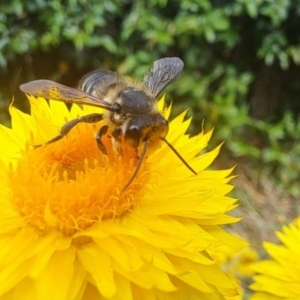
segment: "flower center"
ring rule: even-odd
[[[43,231],[47,231],[52,228],[56,228],[69,235],[107,219],[112,219],[122,216],[136,207],[142,197],[145,190],[145,186],[149,176],[147,162],[144,161],[138,173],[128,188],[122,191],[137,166],[136,150],[121,144],[121,154],[116,152],[112,145],[112,141],[108,134],[102,140],[107,150],[107,156],[102,153],[97,146],[94,135],[99,128],[99,124],[79,124],[64,138],[54,143],[42,146],[33,150],[26,150],[24,154],[19,160],[16,168],[10,168],[10,178],[12,186],[12,201],[14,206],[29,224]]]

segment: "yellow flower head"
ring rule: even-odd
[[[274,299],[275,300],[296,300],[300,299],[300,247],[299,249],[300,241],[300,218],[297,218],[294,223],[283,227],[283,232],[277,232],[277,236],[284,245],[278,245],[268,242],[264,242],[264,247],[272,259],[260,261],[255,264],[254,269],[258,274],[253,277],[254,283],[250,286],[255,292],[251,299],[252,300]]]
[[[24,114],[11,105],[12,129],[0,126],[0,195],[0,299],[54,299],[59,300],[140,299],[225,299],[237,295],[237,288],[212,259],[209,253],[232,253],[245,246],[244,242],[224,232],[219,225],[237,221],[225,213],[236,207],[235,200],[225,195],[233,189],[229,183],[231,170],[216,171],[206,170],[219,152],[219,147],[210,152],[197,156],[206,146],[211,136],[211,131],[191,138],[185,133],[191,121],[184,121],[184,113],[170,122],[168,140],[197,172],[197,176],[191,173],[164,143],[148,155],[130,186],[123,190],[137,164],[136,152],[121,144],[121,151],[116,151],[108,134],[103,139],[108,156],[101,154],[93,137],[105,120],[95,124],[79,124],[64,138],[56,142],[34,149],[34,145],[44,143],[55,136],[66,121],[94,112],[101,113],[101,109],[74,105],[69,111],[62,102],[50,101],[49,106],[45,99],[30,97],[31,115]],[[170,108],[163,112],[166,119],[170,112]],[[158,103],[162,111],[164,105],[163,100]]]
[[[254,273],[252,267],[254,263],[258,261],[258,255],[256,251],[249,246],[243,248],[235,253],[230,253],[228,257],[225,253],[211,253],[212,257],[218,262],[222,269],[231,279],[236,285],[239,291],[239,295],[231,297],[226,300],[240,300],[244,299],[244,294],[243,287],[245,283]]]

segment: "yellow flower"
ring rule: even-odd
[[[283,232],[276,232],[277,236],[284,245],[278,245],[268,242],[264,242],[264,247],[268,253],[273,259],[265,260],[256,263],[254,269],[259,274],[254,276],[254,283],[249,287],[253,290],[256,291],[250,300],[270,299],[279,300],[296,300],[300,299],[300,247],[299,249],[300,241],[300,218],[297,218],[294,223],[283,227]]]
[[[253,268],[253,264],[258,261],[258,255],[256,251],[252,248],[248,246],[235,253],[232,253],[228,256],[222,253],[211,253],[211,255],[222,267],[226,272],[231,275],[239,278],[252,276],[254,273]]]
[[[232,253],[228,256],[222,253],[211,253],[212,256],[219,264],[225,272],[231,279],[236,285],[239,290],[239,295],[229,298],[225,298],[228,300],[237,300],[244,299],[243,285],[245,285],[246,280],[250,279],[254,272],[252,268],[253,264],[258,261],[258,256],[256,251],[249,246],[248,246],[235,253]]]
[[[103,139],[108,155],[104,156],[96,146],[94,135],[102,124],[79,124],[64,138],[59,141],[34,149],[34,145],[44,143],[56,135],[63,124],[68,120],[94,112],[102,112],[99,108],[72,106],[69,112],[64,103],[52,101],[48,105],[45,99],[30,97],[31,115],[24,114],[11,105],[12,128],[0,127],[0,286],[0,299],[45,299],[66,300],[129,299],[224,299],[238,294],[236,287],[210,256],[210,251],[230,254],[245,246],[244,242],[218,227],[238,220],[225,214],[236,207],[236,200],[225,195],[233,189],[229,183],[231,170],[214,171],[206,169],[218,154],[219,148],[201,155],[196,155],[206,147],[212,132],[202,133],[192,138],[185,134],[191,121],[184,121],[184,112],[171,122],[167,139],[197,172],[197,176],[191,173],[164,143],[147,157],[134,180],[126,190],[121,191],[135,169],[136,157],[135,152],[123,145],[122,152],[115,152],[109,135]],[[170,112],[169,108],[163,112],[167,119]],[[162,111],[164,104],[163,99],[158,105]]]

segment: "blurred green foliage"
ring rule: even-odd
[[[294,0],[226,0],[175,0],[171,1],[163,0],[136,1],[124,0],[99,1],[95,0],[2,0],[0,5],[0,96],[2,100],[0,108],[2,119],[13,94],[17,105],[26,111],[25,98],[17,88],[21,83],[40,78],[51,79],[73,87],[85,73],[98,68],[109,69],[141,78],[155,59],[168,56],[180,56],[185,63],[184,71],[178,80],[167,88],[168,98],[174,98],[175,113],[189,108],[189,114],[193,116],[192,133],[200,131],[203,117],[207,128],[216,127],[216,142],[226,139],[226,146],[234,157],[244,156],[254,160],[295,196],[300,193],[295,184],[299,179],[299,145],[300,123],[297,116],[299,112],[300,79],[300,0]]]

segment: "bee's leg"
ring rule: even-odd
[[[103,119],[103,115],[102,114],[94,113],[92,114],[86,115],[69,121],[63,125],[61,129],[59,134],[50,140],[45,143],[48,144],[49,144],[57,141],[61,139],[69,133],[77,124],[82,123],[95,123],[100,121]],[[42,144],[38,145],[35,145],[35,148],[37,148],[41,146]]]
[[[121,127],[117,127],[113,130],[112,135],[117,141],[120,141],[120,139],[122,135],[122,129]]]
[[[112,141],[114,149],[117,153],[122,154],[121,140],[122,136],[122,127],[118,126],[120,127],[115,127],[111,134],[113,138]]]
[[[140,157],[138,159],[137,164],[135,168],[135,169],[131,175],[130,179],[128,181],[124,187],[123,187],[122,191],[126,190],[133,181],[137,174],[139,170],[146,155],[147,149],[149,144],[149,140],[145,140],[144,142],[144,146],[141,153]]]
[[[96,138],[97,145],[101,152],[105,155],[107,155],[107,151],[106,148],[101,139],[102,139],[103,136],[107,133],[108,129],[108,125],[105,125],[101,127],[97,133],[95,138]]]

